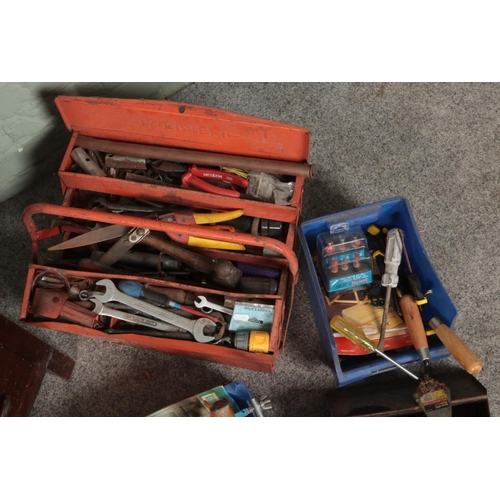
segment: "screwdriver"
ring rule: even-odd
[[[341,316],[337,315],[332,318],[330,322],[330,327],[350,340],[355,344],[365,348],[368,352],[372,353],[374,352],[383,357],[419,382],[420,378],[409,371],[382,352],[368,339],[362,330],[347,321]]]
[[[397,287],[399,280],[398,273],[398,269],[401,262],[402,252],[402,231],[397,228],[388,231],[384,263],[385,266],[384,273],[381,280],[381,285],[386,287],[386,291],[383,315],[379,341],[377,346],[380,351],[384,351],[384,342],[386,330],[388,310],[390,305],[390,301],[392,290]]]

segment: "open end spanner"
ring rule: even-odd
[[[184,329],[192,333],[196,341],[202,343],[210,342],[214,340],[214,336],[206,336],[204,333],[205,327],[210,326],[215,332],[217,327],[216,323],[209,319],[204,317],[194,320],[183,317],[139,299],[133,297],[119,291],[111,280],[104,279],[97,282],[96,285],[105,288],[105,292],[102,294],[93,293],[93,297],[104,303],[112,301],[119,302],[146,314]]]
[[[170,331],[172,328],[171,324],[165,323],[133,314],[127,313],[126,311],[118,310],[105,306],[101,301],[96,298],[91,298],[90,301],[92,301],[95,305],[92,311],[93,312],[99,315],[115,318],[133,324],[146,326],[150,328],[162,331]]]
[[[233,314],[233,310],[208,301],[205,296],[198,296],[198,300],[195,300],[194,303],[195,306],[200,309],[204,312],[208,314],[214,310],[219,311],[223,313],[231,315]]]

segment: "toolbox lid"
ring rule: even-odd
[[[297,162],[307,162],[309,153],[310,132],[306,128],[202,106],[169,101],[58,96],[55,102],[67,128],[81,135],[110,140],[222,153]]]

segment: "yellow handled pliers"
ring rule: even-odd
[[[234,231],[236,230],[231,226],[217,224],[219,223],[235,219],[243,215],[243,209],[225,212],[207,213],[196,213],[192,211],[179,211],[160,216],[160,220],[168,222],[173,222],[185,225],[202,225],[213,224],[212,229]],[[237,243],[227,242],[196,237],[185,234],[180,234],[169,232],[165,233],[174,241],[191,246],[204,248],[234,250],[246,250],[245,246]]]

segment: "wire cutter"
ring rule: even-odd
[[[241,209],[226,212],[208,213],[196,213],[192,211],[183,211],[173,212],[160,216],[159,220],[187,225],[194,225],[213,224],[212,229],[222,230],[235,231],[234,227],[227,225],[217,225],[217,223],[232,220],[241,216],[245,212]],[[232,250],[245,250],[245,246],[237,243],[226,242],[190,236],[186,234],[179,234],[169,232],[165,233],[174,241],[183,244],[196,247]]]
[[[194,187],[202,191],[214,194],[236,198],[241,198],[241,193],[232,187],[229,189],[224,188],[211,184],[203,179],[208,179],[227,182],[245,189],[248,187],[249,181],[239,176],[219,170],[213,169],[198,168],[196,165],[192,165],[186,173],[182,176],[181,181],[183,186],[189,186]]]

